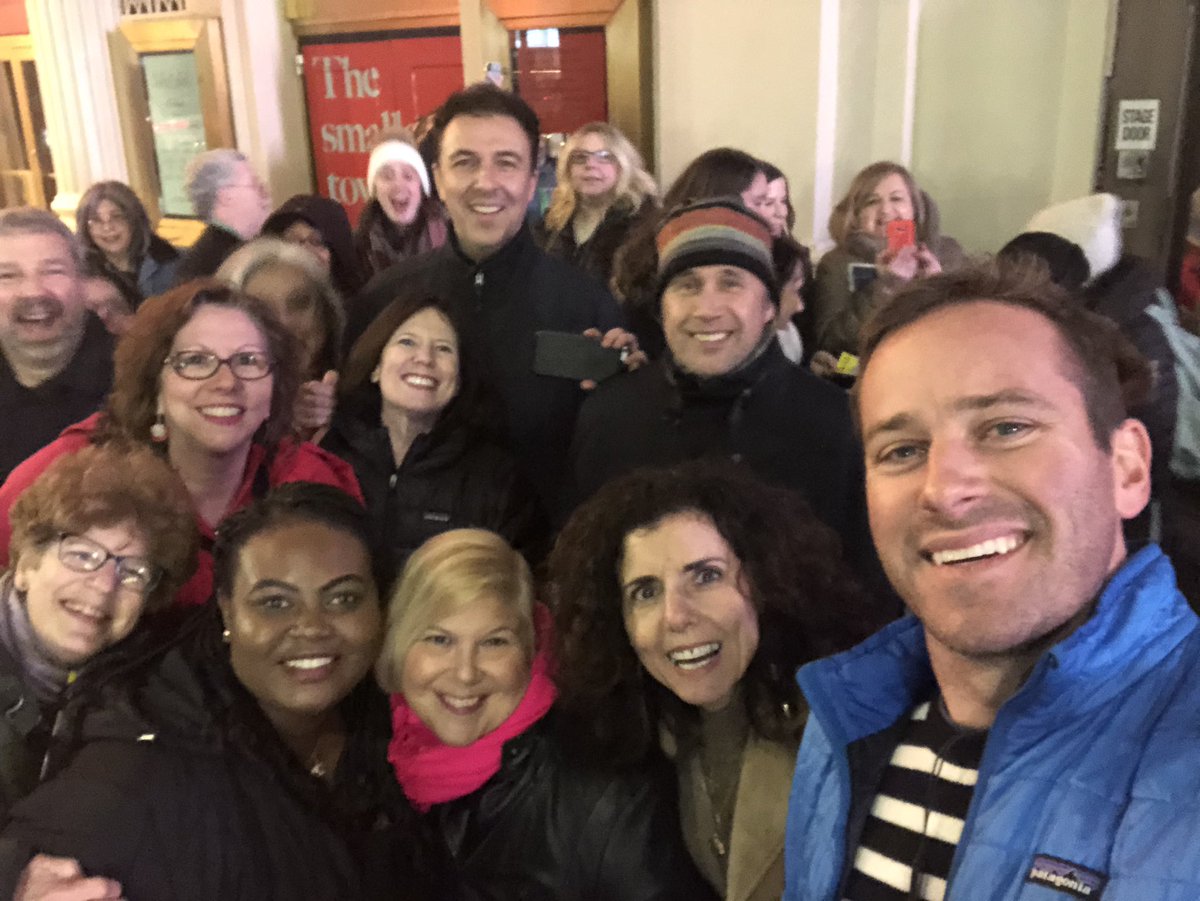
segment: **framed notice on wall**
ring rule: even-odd
[[[186,51],[144,54],[140,60],[146,88],[159,191],[158,200],[161,214],[167,216],[190,217],[193,213],[184,186],[184,172],[190,160],[208,148],[205,132],[203,110],[195,64],[194,53]]]
[[[191,159],[208,149],[236,146],[219,20],[211,19],[124,20],[110,40],[118,98],[129,163],[131,184],[158,224],[159,234],[174,243],[187,244],[201,231],[184,189],[184,173]]]

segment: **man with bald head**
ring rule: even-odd
[[[1148,368],[1111,323],[1086,311],[1036,270],[1017,265],[989,265],[915,283],[901,292],[866,325],[855,397],[864,446],[870,526],[886,574],[912,613],[855,649],[802,669],[798,679],[812,707],[790,799],[787,899],[1049,899],[1070,897],[1130,901],[1200,897],[1200,641],[1200,622],[1177,590],[1170,562],[1157,547],[1127,548],[1121,524],[1139,513],[1148,501],[1150,454],[1146,428],[1125,411],[1149,385]]]

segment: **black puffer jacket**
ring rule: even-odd
[[[553,714],[504,746],[500,771],[479,790],[458,800],[435,806],[424,816],[425,842],[441,844],[445,862],[443,883],[434,897],[476,901],[707,901],[714,896],[696,872],[684,846],[677,811],[673,771],[665,761],[637,773],[615,774],[592,770],[572,759],[556,735]]]
[[[464,306],[484,350],[487,376],[507,412],[507,434],[522,472],[546,506],[558,496],[576,416],[584,394],[576,381],[535,374],[533,367],[537,330],[580,332],[593,327],[603,332],[623,323],[615,302],[599,283],[539,249],[527,225],[494,254],[478,264],[461,253],[452,229],[449,242],[432,252],[399,263],[376,276],[348,312],[347,341],[354,341],[381,310],[402,292],[432,294]]]
[[[237,682],[220,647],[219,620],[210,609],[191,613],[178,640],[161,653],[122,663],[105,681],[103,695],[83,698],[63,711],[63,725],[57,728],[51,778],[13,808],[0,840],[0,897],[10,897],[19,872],[34,851],[76,858],[86,873],[118,879],[129,899],[212,901],[322,899],[337,901],[362,897],[361,862],[351,850],[366,841],[367,825],[375,822],[376,787],[371,762],[382,760],[386,729],[386,705],[376,692],[358,691],[342,710],[352,728],[331,790],[292,760],[255,704]]]
[[[400,466],[395,465],[388,432],[340,410],[321,445],[352,465],[370,512],[378,548],[386,557],[382,569],[389,581],[399,573],[410,554],[426,540],[447,530],[469,527],[485,528],[500,534],[535,563],[540,557],[546,528],[534,495],[519,473],[512,453],[485,436],[471,435],[465,427],[445,432],[437,429],[416,438]]]

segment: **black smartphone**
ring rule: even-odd
[[[580,381],[589,379],[598,382],[602,381],[621,371],[624,367],[624,352],[618,349],[602,347],[599,340],[574,333],[542,330],[535,333],[535,350],[533,369],[537,374]]]
[[[850,263],[848,269],[847,277],[849,290],[856,293],[870,286],[878,276],[878,270],[874,264],[862,263]]]

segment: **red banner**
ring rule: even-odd
[[[379,132],[408,125],[437,108],[451,93],[463,87],[461,40],[457,34],[353,42],[307,43],[302,47],[308,112],[318,193],[342,203],[354,224],[369,196],[366,175],[370,147]]]

